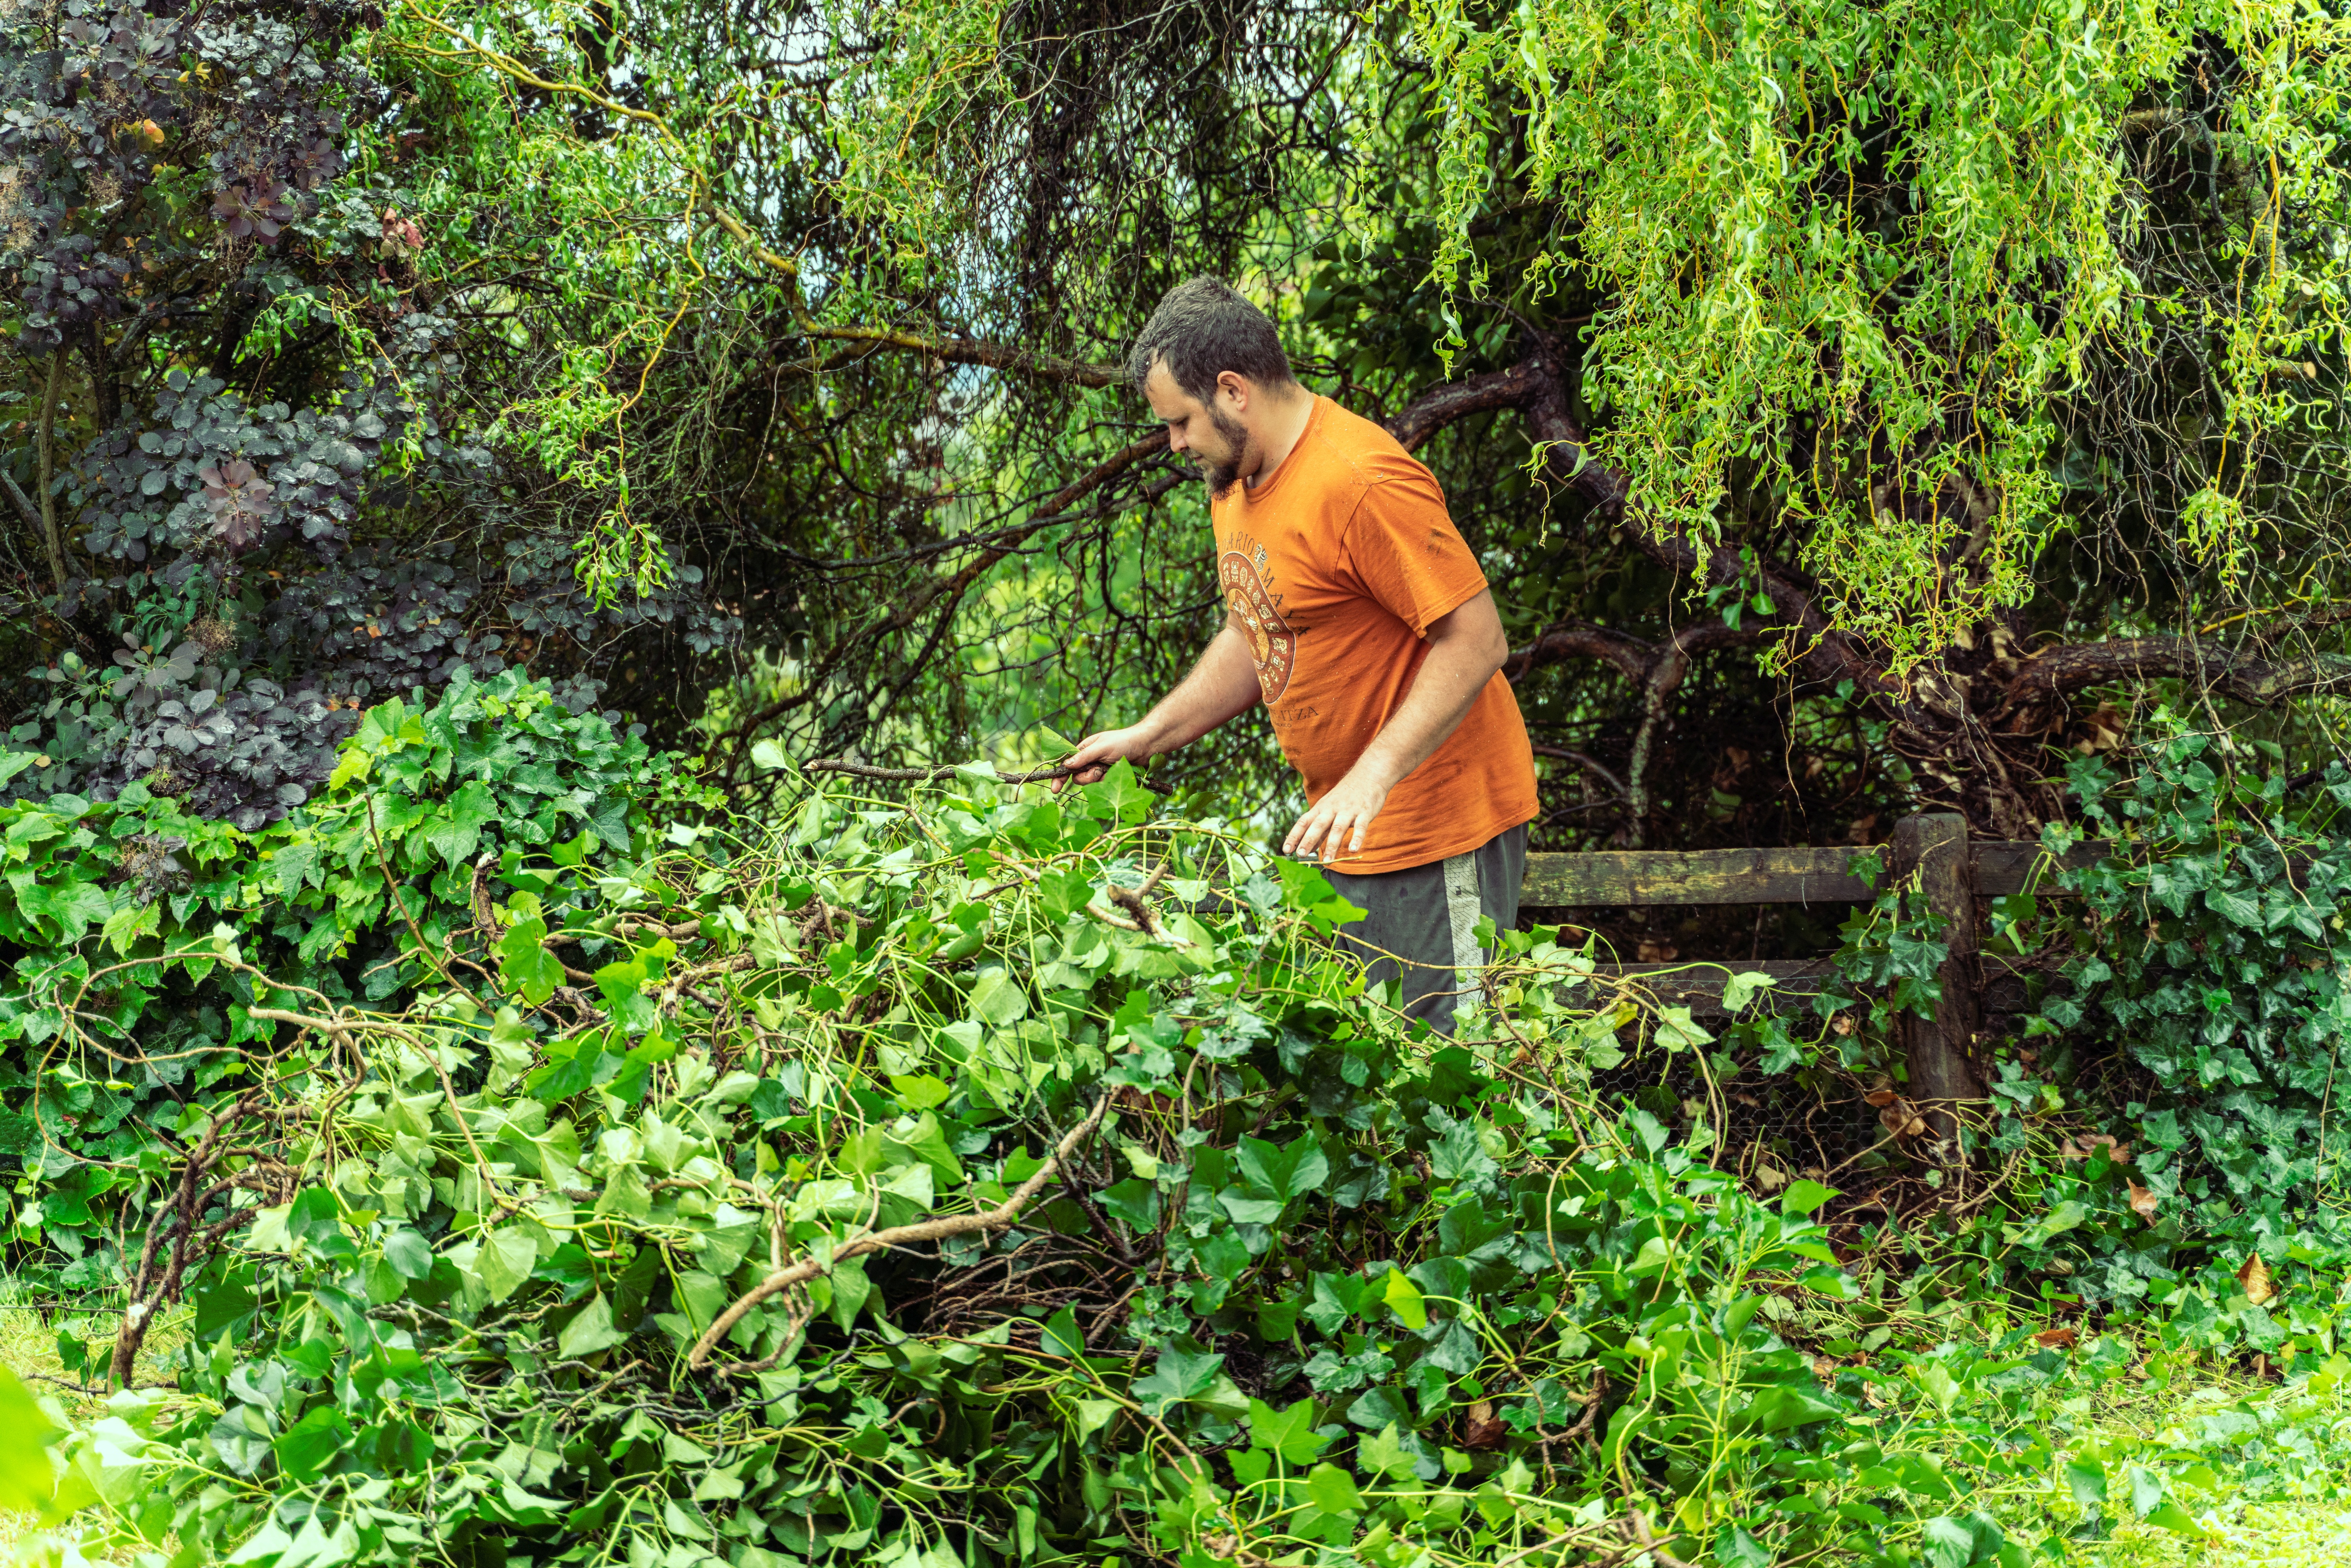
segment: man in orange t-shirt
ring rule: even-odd
[[[1529,737],[1501,665],[1510,652],[1491,595],[1432,475],[1381,427],[1300,386],[1268,318],[1220,280],[1199,277],[1169,291],[1134,347],[1128,368],[1178,452],[1190,452],[1207,476],[1228,621],[1187,677],[1136,726],[1090,736],[1070,758],[1085,780],[1119,757],[1136,760],[1180,747],[1262,702],[1284,754],[1301,773],[1311,808],[1286,835],[1283,852],[1319,861],[1337,890],[1368,914],[1342,933],[1371,962],[1374,980],[1400,977],[1405,1011],[1446,1033],[1477,992],[1479,916],[1515,924],[1528,824],[1539,806]]]

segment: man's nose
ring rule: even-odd
[[[1188,444],[1180,429],[1171,426],[1168,433],[1168,440],[1171,452],[1181,453],[1187,449]]]

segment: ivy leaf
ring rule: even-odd
[[[634,1033],[653,1030],[659,1023],[659,1009],[652,999],[643,995],[643,986],[649,977],[648,965],[641,958],[617,961],[601,967],[592,976],[615,1020]]]
[[[1237,1158],[1243,1173],[1257,1187],[1283,1202],[1322,1186],[1329,1175],[1329,1163],[1319,1144],[1311,1134],[1303,1134],[1283,1148],[1254,1137],[1242,1138]]]
[[[305,1484],[319,1479],[350,1438],[351,1429],[340,1412],[330,1404],[313,1408],[272,1445],[281,1469],[295,1480]]]
[[[1789,1385],[1774,1385],[1759,1393],[1743,1412],[1744,1423],[1759,1433],[1777,1432],[1823,1420],[1842,1413],[1838,1406]]]
[[[1775,1560],[1773,1552],[1745,1529],[1734,1526],[1726,1526],[1717,1535],[1714,1550],[1715,1561],[1725,1568],[1771,1568]]]
[[[1140,1231],[1150,1231],[1157,1226],[1160,1210],[1159,1195],[1154,1184],[1138,1177],[1131,1177],[1096,1194],[1096,1201],[1104,1212]]]
[[[615,1327],[611,1306],[604,1293],[600,1291],[582,1310],[574,1316],[559,1335],[558,1347],[559,1354],[567,1359],[579,1359],[623,1342],[629,1336]]]
[[[1048,1354],[1075,1360],[1086,1354],[1083,1333],[1078,1328],[1073,1310],[1065,1304],[1048,1320],[1042,1330],[1040,1347]]]
[[[515,1228],[496,1230],[482,1247],[475,1262],[476,1272],[493,1305],[505,1301],[528,1278],[537,1261],[536,1247],[530,1238]]]
[[[1226,1357],[1221,1354],[1194,1354],[1171,1346],[1164,1350],[1152,1373],[1133,1384],[1131,1391],[1150,1416],[1162,1416],[1172,1406],[1196,1400],[1208,1394],[1217,1383]]]
[[[1454,1122],[1442,1117],[1441,1113],[1431,1113],[1431,1125],[1442,1125],[1443,1131],[1430,1145],[1428,1155],[1431,1171],[1440,1179],[1450,1182],[1474,1182],[1498,1175],[1500,1167],[1484,1149],[1475,1124],[1469,1122]]]
[[[1836,1190],[1811,1179],[1801,1179],[1791,1185],[1782,1199],[1782,1211],[1784,1216],[1793,1218],[1811,1215],[1830,1198],[1838,1195]]]
[[[50,1422],[29,1392],[11,1370],[0,1366],[0,1511],[30,1512],[44,1510],[57,1491],[57,1479],[48,1448],[64,1434]]]
[[[1301,1399],[1279,1412],[1259,1399],[1249,1400],[1249,1441],[1252,1448],[1273,1451],[1288,1465],[1303,1465],[1311,1462],[1330,1439],[1315,1431],[1314,1404],[1311,1399]]]
[[[1695,1022],[1690,1008],[1677,1006],[1661,1009],[1654,1037],[1657,1044],[1669,1052],[1695,1049],[1711,1042],[1715,1037]]]
[[[561,960],[543,946],[548,928],[543,918],[533,916],[510,926],[498,944],[501,984],[534,1008],[547,1002],[565,979]]]
[[[2147,1522],[2179,1534],[2193,1536],[2205,1536],[2209,1533],[2179,1502],[2168,1500],[2143,1516]]]
[[[402,1277],[411,1281],[421,1281],[430,1276],[434,1258],[430,1246],[422,1234],[413,1228],[402,1227],[386,1237],[383,1249],[384,1260]]]
[[[26,885],[17,888],[17,906],[22,915],[30,919],[46,919],[57,926],[59,946],[78,942],[89,925],[107,919],[113,904],[102,887],[68,877],[50,886]]]
[[[1030,1003],[1020,982],[1005,969],[994,968],[980,973],[974,980],[968,1001],[968,1017],[1001,1028],[1008,1027],[1027,1016]]]
[[[1974,1559],[1975,1532],[1960,1521],[1945,1516],[1925,1521],[1921,1528],[1921,1542],[1929,1568],[1968,1568]]]
[[[1391,1478],[1397,1478],[1409,1474],[1416,1469],[1416,1458],[1401,1440],[1398,1423],[1391,1421],[1358,1446],[1358,1460],[1374,1473]]]
[[[2131,1485],[2133,1511],[2143,1518],[2148,1516],[2165,1501],[2166,1489],[2162,1477],[2152,1470],[2138,1465],[2127,1467],[2126,1474]]]
[[[2259,929],[2263,924],[2258,900],[2237,892],[2217,887],[2206,888],[2203,901],[2207,908],[2234,925]]]
[[[1382,1300],[1406,1327],[1416,1332],[1426,1330],[1427,1315],[1422,1292],[1402,1271],[1392,1268],[1385,1281]]]
[[[1317,1464],[1306,1479],[1306,1492],[1310,1500],[1325,1513],[1339,1514],[1353,1512],[1362,1508],[1362,1500],[1353,1479],[1345,1471],[1330,1463]]]
[[[1085,788],[1081,796],[1081,804],[1091,816],[1123,827],[1138,827],[1150,814],[1154,797],[1138,784],[1132,763],[1121,758],[1100,781]]]
[[[2028,1231],[2028,1239],[2034,1245],[2040,1245],[2065,1231],[2077,1227],[2088,1218],[2088,1209],[2080,1202],[2068,1199],[2055,1205]]]
[[[463,786],[451,796],[445,807],[425,831],[425,842],[442,854],[445,862],[454,868],[459,862],[472,858],[479,842],[481,827],[499,815],[494,797],[484,784],[476,779]]]

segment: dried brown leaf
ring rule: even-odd
[[[2071,1348],[2078,1343],[2079,1330],[2072,1325],[2060,1325],[2033,1334],[2034,1342],[2046,1348],[2060,1349]]]
[[[2133,1180],[2128,1183],[2128,1201],[2130,1208],[2149,1225],[2157,1222],[2159,1207],[2158,1200],[2151,1191]]]
[[[1491,1400],[1479,1400],[1471,1405],[1465,1414],[1462,1442],[1465,1448],[1472,1449],[1487,1449],[1500,1446],[1506,1434],[1505,1425],[1497,1414],[1495,1406]]]
[[[2262,1305],[2274,1299],[2277,1294],[2273,1276],[2264,1262],[2257,1253],[2249,1257],[2238,1271],[2237,1278],[2249,1301],[2255,1305]]]

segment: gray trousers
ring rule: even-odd
[[[1490,956],[1479,948],[1475,930],[1480,915],[1491,916],[1498,930],[1515,926],[1526,856],[1527,829],[1523,824],[1499,835],[1479,849],[1425,865],[1387,873],[1361,874],[1325,870],[1324,874],[1339,894],[1368,912],[1364,919],[1338,927],[1339,943],[1365,960],[1370,984],[1400,978],[1404,1010],[1442,1034],[1453,1033],[1457,1013],[1480,1001],[1479,968]]]

